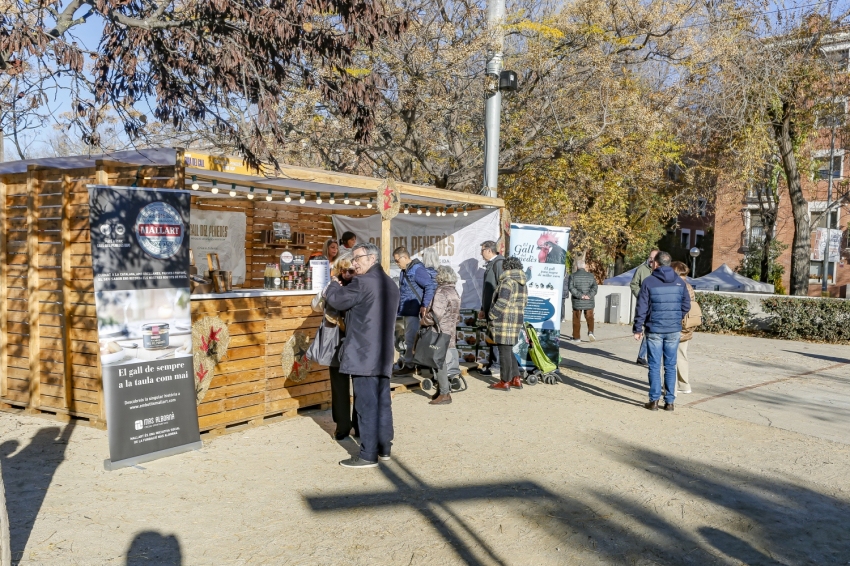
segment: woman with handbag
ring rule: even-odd
[[[684,281],[691,300],[691,309],[683,320],[677,354],[677,393],[687,394],[692,393],[691,385],[689,381],[689,364],[687,354],[689,341],[692,339],[695,328],[701,324],[702,315],[700,307],[695,298],[695,291],[685,278],[689,271],[688,267],[684,262],[672,262],[671,267]]]
[[[458,352],[456,348],[456,327],[460,317],[460,297],[456,288],[458,277],[454,270],[448,266],[439,266],[436,270],[436,282],[437,286],[431,306],[421,320],[421,326],[432,332],[437,332],[448,335],[449,339],[445,360],[441,366],[432,371],[438,384],[438,389],[430,402],[433,405],[442,405],[452,403],[450,381],[449,377],[460,374]]]
[[[487,332],[488,339],[498,346],[501,363],[500,381],[490,386],[494,390],[509,391],[512,387],[522,389],[522,384],[518,364],[513,350],[523,328],[524,312],[527,302],[526,278],[521,261],[514,255],[503,261],[503,271],[493,296],[493,303],[489,311]]]
[[[314,311],[323,313],[323,323],[308,351],[308,358],[328,367],[330,377],[332,414],[336,427],[334,436],[337,441],[343,440],[349,436],[353,426],[355,436],[359,436],[355,413],[352,417],[350,379],[348,375],[339,373],[339,365],[338,352],[345,335],[344,313],[339,312],[326,304],[323,289],[313,300],[312,307]],[[337,280],[344,286],[348,285],[354,277],[351,254],[346,252],[338,256],[331,269],[331,285]]]

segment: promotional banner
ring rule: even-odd
[[[244,283],[246,274],[245,240],[246,236],[246,214],[239,212],[226,212],[193,210],[191,216],[191,224],[190,228],[191,246],[199,271],[203,274],[207,269],[206,257],[208,253],[214,253],[218,255],[221,270],[232,271],[232,283],[236,285]]]
[[[814,242],[811,248],[811,261],[823,261],[827,240],[829,251],[828,262],[836,262],[840,261],[840,255],[841,243],[843,231],[835,229],[818,228],[815,232]]]
[[[427,248],[432,247],[437,251],[442,265],[450,265],[459,276],[457,288],[461,298],[461,308],[478,310],[480,306],[485,262],[481,256],[481,243],[488,240],[495,241],[499,240],[499,210],[470,210],[467,217],[461,214],[456,217],[449,215],[440,217],[411,214],[400,214],[391,220],[391,251],[400,246],[405,246],[413,257],[421,259],[421,253]],[[377,215],[359,218],[337,215],[332,217],[337,235],[349,230],[356,235],[358,243],[370,242],[380,247],[381,217]],[[389,275],[397,279],[401,270],[393,261]]]
[[[528,301],[524,314],[525,321],[536,329],[542,348],[551,361],[558,363],[561,313],[561,302],[570,232],[570,228],[519,224],[511,224],[509,255],[517,256],[523,263],[527,280]],[[529,369],[533,364],[527,354],[527,344],[521,343],[515,350],[525,362],[524,366]]]
[[[181,191],[97,187],[89,187],[91,240],[98,333],[110,455],[104,466],[110,470],[143,462],[201,447],[194,385],[189,288],[189,233],[190,195]]]

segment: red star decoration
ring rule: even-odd
[[[391,200],[390,198],[393,193],[392,189],[389,186],[384,190],[383,194],[385,198],[384,200],[383,209],[387,210],[391,208]]]
[[[216,330],[213,328],[210,329],[209,338],[211,344],[214,341],[218,341],[218,335],[222,330],[223,329]]]
[[[209,372],[201,365],[200,371],[196,372],[196,375],[201,383]]]

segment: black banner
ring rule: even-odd
[[[89,191],[92,258],[94,272],[99,341],[110,453],[109,470],[201,447],[194,388],[189,287],[189,229],[190,195],[179,191],[93,187]]]

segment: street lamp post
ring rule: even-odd
[[[701,252],[698,247],[692,247],[689,251],[690,255],[692,259],[692,264],[691,277],[696,278],[696,263],[697,259]]]

